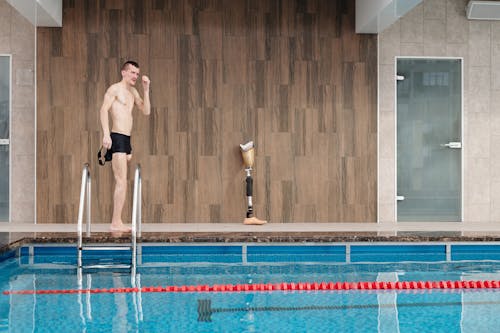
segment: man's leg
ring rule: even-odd
[[[131,229],[123,224],[122,217],[122,212],[124,204],[126,198],[127,186],[127,155],[124,153],[114,153],[112,161],[112,167],[115,180],[115,184],[113,208],[113,214],[110,229],[114,231],[130,231]]]

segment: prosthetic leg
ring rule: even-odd
[[[247,206],[247,210],[246,217],[243,222],[243,224],[254,225],[261,225],[267,223],[267,221],[258,219],[253,216],[253,204],[252,200],[253,194],[253,180],[251,175],[251,171],[254,163],[254,146],[253,141],[248,141],[250,142],[244,144],[240,144],[240,148],[245,166],[246,176],[246,186]]]

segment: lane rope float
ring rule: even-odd
[[[83,289],[61,289],[39,290],[8,290],[3,292],[4,295],[18,295],[25,294],[29,295],[38,294],[70,294],[87,293],[96,294],[105,293],[170,292],[174,293],[191,292],[247,292],[270,291],[314,291],[337,290],[426,290],[439,289],[443,290],[464,289],[496,289],[500,288],[500,280],[483,280],[447,281],[443,280],[441,281],[409,281],[387,282],[382,281],[364,282],[303,282],[255,284],[225,284],[203,285],[161,286],[155,286],[136,288],[105,288]]]

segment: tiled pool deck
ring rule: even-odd
[[[468,234],[489,235],[495,234],[500,236],[500,222],[479,223],[465,222],[402,222],[398,223],[270,223],[263,225],[244,225],[240,223],[144,223],[141,230],[146,233],[212,233],[216,234],[225,233],[302,233],[306,232],[347,233],[376,233],[380,235],[395,235],[402,232],[458,232],[464,236]],[[38,224],[22,223],[16,224],[0,223],[0,232],[35,233],[77,233],[77,224]],[[92,224],[92,232],[108,232],[109,224],[97,224]]]

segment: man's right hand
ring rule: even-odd
[[[109,149],[110,149],[112,145],[112,141],[110,136],[104,136],[103,138],[102,145],[104,148]]]

